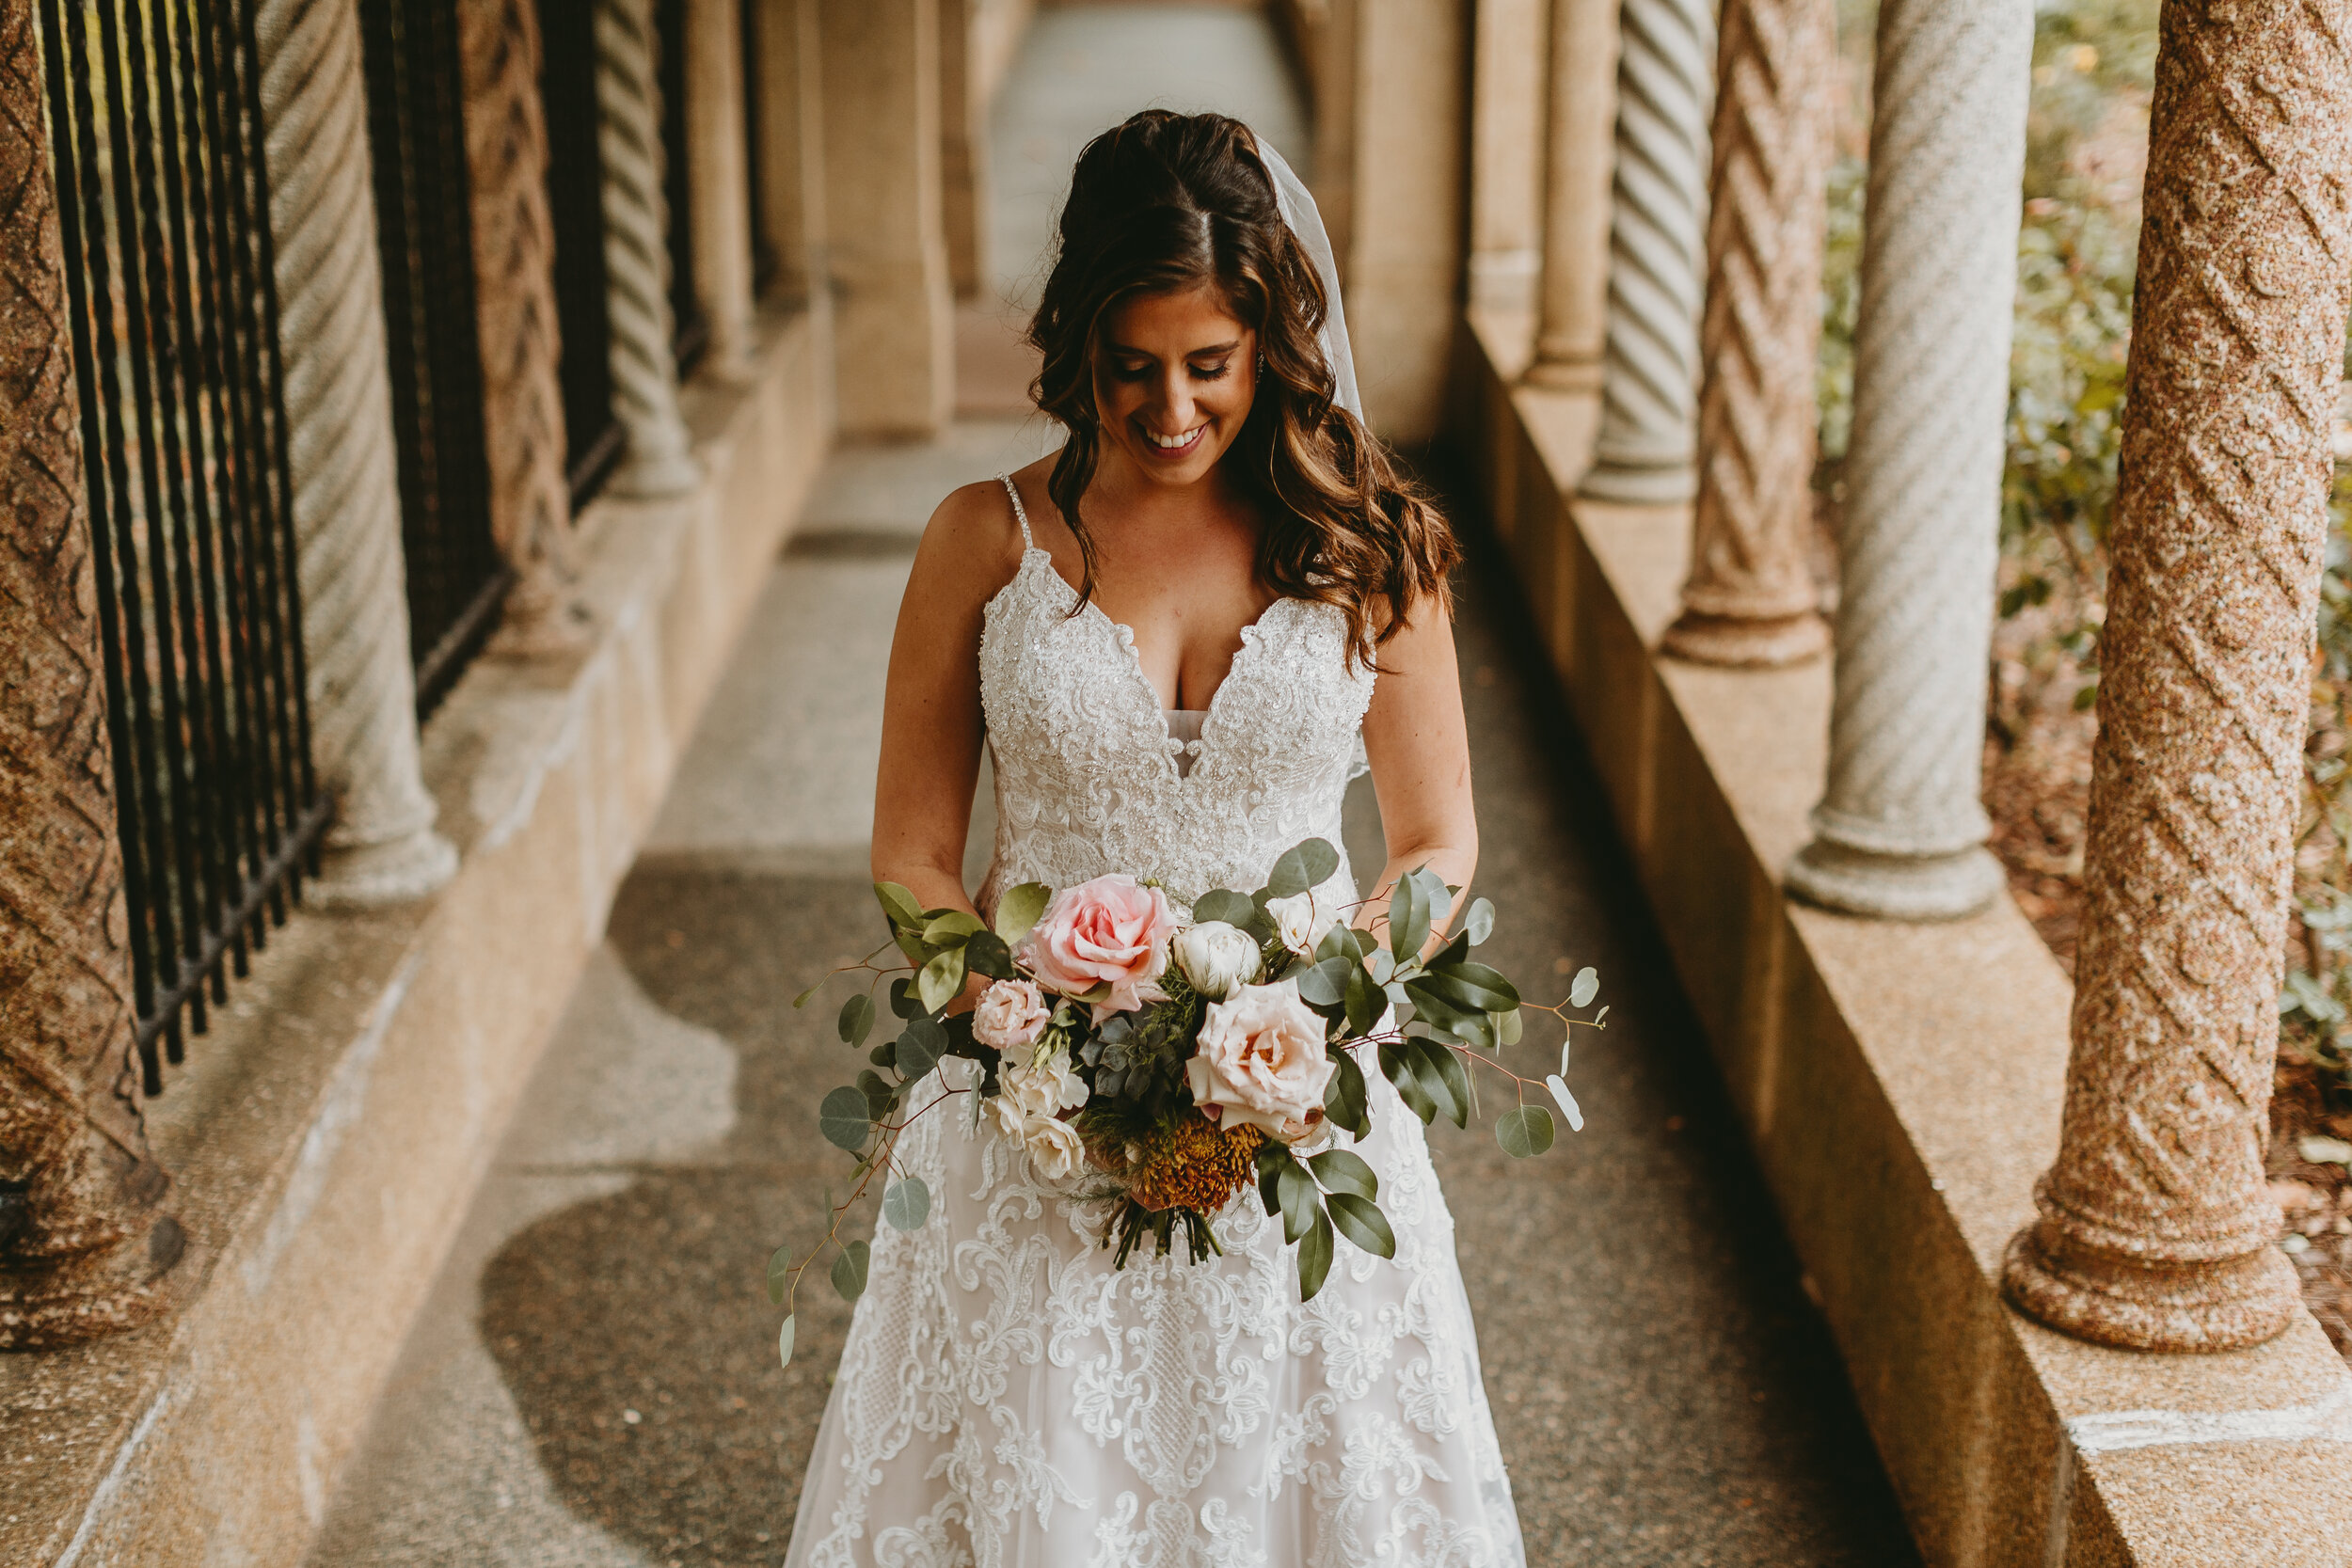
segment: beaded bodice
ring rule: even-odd
[[[1089,602],[1073,615],[1077,594],[1032,539],[1018,494],[1007,481],[1025,545],[1019,570],[987,606],[978,660],[998,811],[994,856],[981,903],[989,907],[1001,888],[1028,880],[1061,888],[1112,871],[1160,879],[1173,896],[1187,902],[1211,888],[1256,889],[1279,853],[1310,836],[1341,846],[1341,806],[1348,781],[1360,767],[1359,728],[1375,682],[1371,669],[1348,661],[1344,617],[1331,605],[1279,598],[1242,633],[1243,646],[1210,703],[1197,740],[1176,739],[1134,646],[1133,633]],[[1353,889],[1345,860],[1332,883]]]

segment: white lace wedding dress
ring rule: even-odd
[[[1398,1242],[1393,1261],[1340,1243],[1322,1292],[1301,1305],[1292,1253],[1250,1190],[1216,1219],[1225,1255],[1201,1263],[1140,1252],[1115,1271],[1095,1214],[1035,1174],[1022,1149],[947,1104],[915,1118],[899,1154],[934,1194],[929,1222],[912,1233],[881,1227],[807,1476],[787,1563],[814,1568],[1518,1568],[1524,1549],[1487,1403],[1448,1213],[1416,1118],[1376,1071],[1369,1073],[1375,1131],[1362,1144]],[[1310,835],[1341,844],[1340,810],[1375,676],[1346,664],[1343,618],[1329,606],[1279,599],[1250,629],[1193,743],[1174,739],[1127,631],[1092,606],[1071,617],[1073,591],[1035,546],[988,608],[979,657],[999,815],[994,862],[982,897],[1026,879],[1062,887],[1112,870],[1162,878],[1174,896],[1261,886],[1275,856]],[[1345,862],[1326,891],[1355,898]],[[946,1091],[934,1076],[914,1095],[917,1108]]]

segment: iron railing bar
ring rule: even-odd
[[[250,761],[256,709],[246,587],[236,545],[239,518],[247,514],[244,467],[231,443],[239,438],[238,383],[230,373],[221,341],[226,232],[216,209],[219,189],[216,127],[207,114],[197,84],[208,68],[201,40],[205,24],[192,8],[201,0],[177,0],[189,67],[182,73],[183,124],[194,128],[189,140],[192,156],[199,151],[208,197],[197,218],[201,241],[195,246],[194,283],[201,303],[197,347],[207,403],[214,484],[225,505],[215,534],[220,566],[215,625],[222,638],[228,678],[224,705],[233,702],[233,733],[238,738],[232,761],[224,763],[225,786],[233,791],[236,810],[228,826],[246,876],[260,877],[266,863]],[[232,950],[235,974],[247,973],[242,933]]]
[[[248,203],[260,193],[260,211],[251,214],[248,228],[256,248],[265,330],[261,334],[268,370],[265,401],[273,430],[274,490],[278,502],[269,519],[273,560],[283,567],[283,641],[289,652],[298,787],[290,800],[307,807],[318,798],[308,708],[307,662],[298,590],[294,578],[291,457],[283,403],[284,371],[277,326],[280,317],[274,265],[274,238],[266,208],[266,156],[259,130],[264,121],[260,91],[260,54],[255,27],[255,8],[248,3],[238,6],[239,38],[245,68],[238,75],[250,127],[255,178],[247,189]],[[303,867],[295,863],[284,884],[298,903]]]
[[[127,686],[125,611],[117,589],[116,524],[127,478],[121,443],[106,434],[118,424],[106,249],[84,17],[78,0],[47,0],[40,11],[51,104],[72,108],[52,118],[62,122],[51,143],[61,197],[59,231],[73,323],[72,339],[82,425],[86,491],[102,635],[110,657],[103,658],[106,710],[127,905],[133,912],[131,934],[135,1007],[141,1017],[151,1011],[155,985],[144,912],[150,893],[145,856],[147,803],[138,770],[130,718],[135,706]],[[151,1042],[141,1048],[143,1085],[150,1094],[160,1091],[160,1068]],[[88,461],[93,441],[105,448],[97,464]]]
[[[154,623],[153,647],[164,744],[150,752],[151,766],[159,766],[167,776],[172,830],[160,848],[174,861],[173,900],[157,899],[154,908],[160,922],[169,901],[179,903],[182,922],[170,942],[158,943],[158,971],[168,960],[171,989],[178,990],[185,953],[193,951],[194,932],[202,924],[195,898],[196,865],[188,825],[196,816],[192,791],[173,754],[182,726],[168,558],[168,524],[157,458],[162,437],[154,417],[158,399],[152,360],[158,336],[141,263],[146,248],[139,210],[140,163],[133,151],[133,137],[149,133],[142,113],[129,107],[126,78],[130,71],[127,44],[116,5],[96,6],[105,55],[102,67],[108,105],[118,241],[123,256],[121,277],[125,319],[137,345],[130,356],[146,540],[145,562],[152,601],[146,607]]]
[[[428,716],[437,707],[470,658],[496,626],[502,601],[515,578],[511,570],[503,567],[484,583],[416,668],[419,720]]]
[[[258,916],[272,890],[298,876],[300,859],[310,852],[332,816],[334,802],[331,797],[321,796],[294,819],[294,826],[268,862],[268,875],[247,884],[236,908],[236,919],[204,938],[204,962],[181,982],[183,988],[200,983],[206,968],[217,963],[229,941],[228,933]],[[170,1006],[138,1024],[137,1037],[145,1047],[158,1035],[176,1032],[181,1003],[188,999],[184,989],[170,999]]]
[[[177,128],[168,120],[168,95],[158,91],[160,74],[169,64],[155,34],[159,19],[154,4],[137,0],[124,30],[141,249],[147,271],[144,289],[150,336],[147,362],[155,392],[149,418],[158,434],[163,486],[168,509],[150,523],[160,595],[167,579],[183,680],[167,691],[167,713],[176,705],[175,747],[166,748],[177,783],[184,788],[191,811],[176,833],[186,882],[181,897],[187,921],[182,937],[183,960],[196,963],[203,937],[220,914],[222,873],[215,832],[219,814],[214,748],[200,707],[207,677],[196,591],[194,549],[203,486],[192,486],[182,420],[188,388],[183,379],[183,340],[178,330],[184,268],[173,268],[166,220],[172,199]],[[188,994],[189,1024],[199,1035],[207,1028],[205,995],[200,985]]]

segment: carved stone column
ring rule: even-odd
[[[1708,131],[1716,46],[1715,8],[1710,0],[1623,0],[1601,418],[1592,466],[1579,484],[1580,493],[1597,499],[1663,504],[1690,499],[1695,487],[1693,420],[1706,230]]]
[[[1816,378],[1836,39],[1834,0],[1727,0],[1723,13],[1709,207],[1708,293],[1701,339],[1705,370],[1699,400],[1699,474],[1692,568],[1681,615],[1664,636],[1665,649],[1684,658],[1726,665],[1782,665],[1816,657],[1830,644],[1808,562],[1817,429]]]
[[[754,290],[740,0],[687,0],[684,31],[688,175],[693,288],[709,330],[706,362],[708,372],[739,383],[750,378],[754,346]]]
[[[2072,1052],[2060,1153],[2036,1193],[2042,1218],[2011,1243],[2005,1280],[2016,1305],[2054,1327],[2101,1342],[2158,1351],[2217,1350],[2261,1343],[2292,1322],[2299,1296],[2295,1270],[2271,1244],[2279,1226],[2263,1165],[2330,474],[2333,409],[2352,284],[2352,0],[2256,0],[2236,6],[2167,4],[2162,14],[2118,491],[2113,518]]]
[[[1544,229],[1536,356],[1525,377],[1531,384],[1566,389],[1589,389],[1598,385],[1607,318],[1606,305],[1618,43],[1618,9],[1615,0],[1551,0],[1548,120],[1545,140]]]
[[[757,26],[761,148],[759,163],[763,236],[776,253],[779,274],[775,287],[792,297],[804,298],[814,311],[827,306],[816,287],[824,208],[818,0],[778,0],[762,9]]]
[[[1470,99],[1471,175],[1469,296],[1471,306],[1503,312],[1525,312],[1534,305],[1541,261],[1547,22],[1550,0],[1486,0],[1476,8],[1473,36],[1473,89]]]
[[[572,594],[571,528],[564,423],[558,371],[560,334],[552,275],[554,235],[546,185],[547,136],[538,86],[542,52],[532,0],[459,0],[458,12],[480,344],[484,372],[484,415],[494,535],[516,579],[506,597],[503,621],[492,646],[517,657],[577,647],[582,637]]]
[[[314,762],[337,804],[314,893],[327,903],[375,905],[417,897],[444,884],[456,869],[455,850],[432,829],[437,808],[421,780],[397,472],[366,125],[366,91],[355,0],[262,0],[256,13],[294,522]]]
[[[158,1204],[169,1181],[147,1146],[133,1039],[134,1002],[98,622],[98,584],[86,508],[69,313],[43,114],[42,73],[30,0],[0,0],[0,1351],[50,1347],[136,1325],[164,1307],[185,1237]]]
[[[678,494],[693,487],[701,474],[679,407],[675,342],[658,50],[653,0],[596,0],[596,92],[613,412],[626,436],[626,456],[608,483],[619,494],[646,497]]]
[[[1813,816],[1817,837],[1788,867],[1788,887],[1814,902],[1862,914],[1914,920],[1955,917],[1981,908],[2001,887],[2002,870],[1987,850],[1980,778],[2032,24],[2031,0],[1887,0],[1880,12],[1847,503],[1840,540],[1841,587],[1827,792]]]

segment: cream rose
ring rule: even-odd
[[[1058,1049],[1041,1065],[1020,1060],[1008,1060],[999,1069],[1000,1100],[1010,1101],[1028,1117],[1051,1117],[1060,1111],[1081,1109],[1087,1102],[1089,1091],[1083,1078],[1075,1072],[1066,1053]]]
[[[1196,1103],[1222,1126],[1249,1124],[1288,1142],[1308,1136],[1324,1118],[1324,1094],[1335,1068],[1326,1050],[1326,1022],[1300,999],[1295,978],[1271,985],[1245,985],[1232,999],[1210,1005],[1199,1033],[1197,1053],[1186,1064],[1187,1082]]]
[[[1173,958],[1197,992],[1213,1001],[1230,998],[1240,987],[1256,979],[1262,970],[1262,957],[1257,940],[1228,923],[1211,920],[1188,927],[1173,938]]]
[[[1050,1117],[1031,1117],[1026,1124],[1024,1141],[1038,1175],[1046,1180],[1064,1180],[1077,1174],[1084,1161],[1084,1143],[1072,1123]]]
[[[1152,983],[1163,972],[1179,922],[1162,890],[1141,886],[1131,877],[1113,873],[1056,893],[1040,921],[1022,942],[1020,959],[1043,988],[1067,995],[1078,995],[1107,985],[1108,998],[1093,1006],[1098,1021],[1113,1012],[1136,1009],[1158,994]]]
[[[1023,1050],[1034,1045],[1050,1021],[1051,1009],[1038,985],[1029,979],[996,980],[985,990],[973,1013],[973,1036],[984,1044],[1001,1052]]]
[[[1338,921],[1337,907],[1327,908],[1318,902],[1312,889],[1290,897],[1267,900],[1265,911],[1275,921],[1278,937],[1284,948],[1300,958],[1311,958],[1322,939]]]

